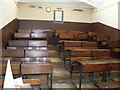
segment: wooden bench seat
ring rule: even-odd
[[[110,81],[108,82],[101,82],[97,84],[98,87],[102,89],[110,89],[115,88],[113,89],[118,88],[120,88],[120,81]]]
[[[32,86],[40,86],[42,83],[40,79],[23,79],[23,83],[26,84],[24,83],[28,83]],[[2,79],[0,79],[0,86],[3,86],[4,84],[4,80]]]

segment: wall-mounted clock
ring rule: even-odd
[[[51,10],[50,6],[49,8],[48,6],[46,9],[47,12],[50,12]]]

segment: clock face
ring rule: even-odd
[[[48,6],[46,9],[47,12],[50,12],[51,10],[50,6],[49,8]]]

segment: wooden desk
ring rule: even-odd
[[[52,89],[52,77],[53,69],[53,65],[49,63],[43,63],[45,64],[41,63],[29,63],[23,62],[21,66],[21,71],[22,75],[34,75],[47,74],[48,75],[49,74],[50,75],[49,79],[51,80],[49,80],[50,84],[50,89]]]
[[[79,89],[81,89],[81,79],[82,79],[82,73],[89,72],[90,73],[90,72],[105,72],[111,69],[110,68],[112,68],[114,66],[110,64],[120,64],[120,61],[117,60],[96,60],[96,61],[78,61],[77,63],[79,63],[80,64],[80,84],[79,84]],[[106,75],[103,75],[103,78],[105,79]],[[96,68],[96,67],[99,67],[99,68]],[[103,80],[104,82],[105,80]],[[106,74],[104,73],[104,74]],[[115,66],[115,65],[114,65]],[[118,67],[118,66],[117,67]]]

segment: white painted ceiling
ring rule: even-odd
[[[71,6],[80,7],[91,8],[95,8],[99,5],[103,4],[105,2],[109,0],[17,0],[15,1],[22,2],[35,3],[43,4],[50,5],[55,5],[59,6],[57,5],[62,6]]]

